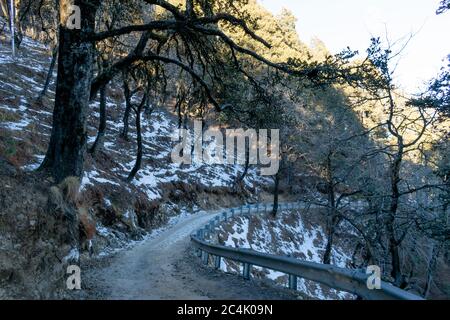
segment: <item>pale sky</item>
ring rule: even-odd
[[[370,42],[371,36],[381,36],[384,40],[387,29],[391,42],[406,37],[411,33],[415,34],[401,56],[396,72],[397,85],[412,93],[417,92],[424,83],[436,75],[444,64],[443,60],[450,52],[450,11],[436,17],[435,12],[439,5],[440,0],[258,0],[273,13],[279,13],[282,7],[291,10],[298,19],[297,30],[302,41],[309,44],[311,38],[315,36],[323,41],[331,52],[336,53],[349,46],[354,50],[359,50],[360,54],[364,54]]]

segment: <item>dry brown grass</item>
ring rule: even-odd
[[[86,207],[91,208],[95,207],[100,206],[103,204],[104,198],[104,193],[100,187],[98,186],[89,186],[79,194],[77,203],[78,207]]]
[[[83,207],[78,209],[81,231],[83,232],[87,240],[89,240],[93,239],[96,233],[96,224],[94,220],[89,213],[89,210]]]
[[[8,110],[4,109],[0,109],[0,122],[13,122],[18,121],[21,119],[20,115],[15,112]]]
[[[12,136],[10,132],[4,129],[0,129],[0,156],[1,156],[8,160],[9,163],[13,165],[17,168],[19,168],[29,162],[33,157],[32,153],[32,149],[27,141],[20,140]]]
[[[80,186],[80,179],[77,177],[67,177],[66,179],[61,182],[58,186],[58,187],[62,194],[65,201],[69,204],[76,205],[78,201],[79,192]]]

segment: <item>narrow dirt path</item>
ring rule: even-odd
[[[190,234],[214,217],[219,211],[214,212],[202,212],[183,218],[154,238],[146,241],[127,251],[122,252],[105,261],[102,265],[95,266],[83,271],[83,284],[84,298],[91,299],[210,299],[300,299],[299,295],[294,292],[280,288],[275,288],[271,284],[260,281],[246,281],[236,275],[226,274],[203,266],[193,254],[193,250],[190,246]]]

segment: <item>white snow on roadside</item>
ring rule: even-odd
[[[248,231],[249,223],[248,219],[241,218],[237,218],[237,219],[241,219],[240,223],[238,223],[232,226],[234,232],[229,234],[229,238],[225,241],[224,245],[232,247],[236,247],[243,248],[252,249],[252,247],[249,243],[248,238]]]
[[[78,249],[79,248],[72,248],[68,255],[63,258],[63,261],[66,262],[74,261],[78,261],[80,257],[80,253]]]

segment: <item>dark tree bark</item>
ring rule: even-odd
[[[275,217],[276,217],[278,211],[279,201],[279,189],[280,177],[280,173],[278,172],[275,176],[274,194],[273,205],[272,216]]]
[[[238,183],[242,181],[243,181],[246,176],[248,172],[250,160],[250,151],[248,150],[246,150],[245,157],[245,161],[244,170],[240,177],[239,176]],[[249,147],[251,147],[250,144]]]
[[[142,161],[143,153],[142,136],[141,119],[142,111],[147,102],[147,95],[145,94],[141,102],[135,109],[136,116],[137,146],[137,155],[135,164],[132,170],[127,178],[127,182],[131,182],[135,177],[138,171],[140,170]]]
[[[182,88],[179,88],[178,91],[177,97],[177,101],[175,104],[175,111],[177,112],[178,120],[178,129],[182,129],[181,128],[183,125],[183,106],[185,102],[186,98],[186,94]],[[184,116],[186,113],[185,111]]]
[[[132,170],[127,178],[127,182],[131,182],[135,177],[141,166],[142,161],[143,149],[142,142],[141,121],[141,110],[138,110],[138,112],[136,112],[136,121],[137,141],[137,156],[135,164]]]
[[[177,113],[178,121],[178,129],[181,129],[183,124],[183,120],[182,107],[183,101],[179,98],[178,97],[175,107],[175,109]]]
[[[250,164],[250,154],[248,150],[246,150],[245,158],[245,162],[244,169],[243,173],[236,178],[234,183],[233,190],[236,193],[240,192],[239,191],[239,187],[242,186],[241,184],[245,178],[248,172]]]
[[[391,257],[391,264],[392,266],[391,275],[394,279],[394,284],[399,287],[403,286],[404,280],[401,270],[401,265],[399,249],[400,244],[396,237],[395,230],[395,225],[400,196],[399,186],[400,180],[400,172],[403,154],[403,139],[398,136],[398,148],[399,148],[391,166],[391,203],[386,225],[389,242],[389,250]]]
[[[92,32],[95,28],[95,18],[99,4],[98,0],[87,1],[79,0],[74,3],[80,7],[82,19],[81,30],[73,29],[73,30],[65,28],[65,21],[61,21],[59,33],[59,43],[58,74],[53,115],[53,125],[48,150],[40,169],[49,171],[54,178],[58,182],[69,176],[81,177],[83,172],[84,155],[86,150],[87,133],[86,126],[87,114],[89,107],[91,85],[93,78],[93,72],[95,48],[94,43],[82,41],[83,32]]]
[[[334,190],[329,192],[329,201],[328,199],[329,209],[328,218],[329,222],[327,238],[327,243],[325,249],[323,260],[323,264],[331,264],[331,254],[334,241],[334,238],[339,221],[339,217],[338,217],[335,205],[335,196]]]
[[[92,155],[93,154],[98,150],[99,150],[103,147],[104,139],[106,131],[106,85],[105,85],[100,88],[100,112],[99,127],[96,139],[89,151]]]
[[[121,137],[126,140],[128,140],[129,124],[129,119],[132,108],[131,97],[131,92],[126,79],[124,77],[123,82],[123,86],[125,101],[126,107],[123,118],[123,128],[121,133]]]
[[[390,112],[388,122],[388,130],[396,139],[398,149],[393,158],[390,168],[391,198],[389,213],[386,220],[386,227],[389,244],[389,250],[391,258],[391,267],[392,265],[391,275],[394,279],[394,285],[398,287],[403,287],[405,284],[405,280],[401,270],[400,249],[399,248],[401,241],[397,240],[395,229],[396,219],[400,198],[401,196],[399,188],[400,178],[400,172],[402,164],[405,147],[403,136],[398,131],[393,122],[394,114],[396,105],[391,92],[390,85],[387,90],[388,92]]]
[[[337,206],[336,201],[336,196],[334,178],[332,162],[332,155],[331,151],[328,155],[326,163],[326,175],[327,173],[326,189],[328,196],[328,219],[327,242],[323,258],[323,264],[331,264],[331,256],[334,240],[335,233],[340,220],[338,214]]]
[[[58,55],[58,46],[55,46],[52,51],[52,58],[47,74],[45,83],[43,88],[39,95],[38,100],[41,101],[46,94],[50,84],[51,80],[53,76],[53,72],[55,67]]]
[[[233,188],[234,192],[238,192],[239,185],[240,185],[245,178],[248,172],[250,159],[250,154],[248,150],[246,150],[245,159],[244,169],[243,173],[236,178],[234,183],[234,187]]]

